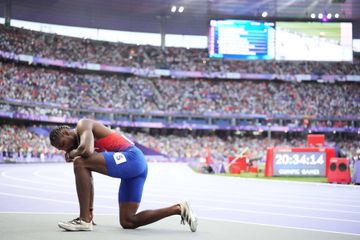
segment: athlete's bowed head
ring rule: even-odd
[[[70,161],[68,154],[69,153],[73,150],[78,148],[79,146],[79,140],[77,135],[73,129],[72,130],[69,126],[63,125],[62,125],[51,131],[49,136],[51,145],[60,150],[64,150],[67,154],[65,154],[66,161]]]

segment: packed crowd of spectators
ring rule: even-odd
[[[160,112],[195,114],[217,113],[221,115],[232,114],[261,114],[269,116],[280,114],[292,116],[321,116],[332,117],[349,115],[360,116],[360,85],[355,83],[336,83],[332,84],[267,81],[233,81],[227,80],[146,78],[131,76],[93,73],[47,67],[31,66],[16,63],[0,62],[0,111],[63,117],[74,117],[73,108],[82,114],[76,117],[94,117],[93,110],[123,111]],[[357,57],[353,63],[295,62],[260,61],[237,61],[214,59],[209,59],[206,49],[165,48],[98,41],[68,37],[14,28],[5,28],[0,24],[0,50],[21,54],[34,55],[47,58],[154,69],[155,68],[194,71],[287,74],[325,74],[360,75],[360,62]],[[304,136],[292,137],[275,137],[270,140],[263,136],[239,136],[235,134],[221,137],[214,134],[185,134],[181,131],[163,134],[152,134],[134,130],[131,134],[136,141],[170,157],[181,158],[200,158],[205,156],[208,148],[214,159],[223,159],[236,155],[247,147],[252,157],[264,159],[267,147],[276,146],[306,146]],[[39,135],[22,125],[0,125],[0,161],[15,161],[25,162],[54,160],[63,162],[63,156],[51,146],[47,137]],[[359,137],[346,136],[329,139],[328,144],[338,146],[348,157],[352,157],[360,147]],[[341,127],[347,124],[343,121],[322,120],[311,124],[321,127]],[[14,100],[21,101],[16,104],[8,104]],[[304,125],[301,120],[294,125]],[[39,128],[50,128],[48,125]]]
[[[79,74],[66,71],[56,70],[45,68],[19,66],[15,64],[0,63],[0,97],[4,98],[19,99],[25,102],[33,102],[50,104],[54,104],[59,107],[78,109],[90,109],[93,107],[131,109],[137,109],[141,108],[147,110],[151,104],[151,93],[144,88],[145,84],[140,81],[141,80],[131,83],[132,89],[128,84],[132,79],[125,80],[117,76],[109,76],[94,74]]]
[[[51,161],[51,162],[63,160],[63,158],[57,150],[51,146],[47,136],[42,136],[30,131],[26,126],[13,124],[12,125],[6,124],[8,125],[0,125],[0,133],[2,137],[0,139],[0,162],[47,162]]]
[[[16,99],[22,101],[23,107],[19,107],[23,112],[31,111],[48,115],[63,116],[70,116],[68,109],[84,110],[89,111],[99,108],[111,110],[137,110],[145,113],[157,111],[175,113],[203,114],[208,113],[233,114],[237,113],[248,114],[261,114],[269,116],[277,114],[285,114],[291,116],[307,115],[312,116],[325,116],[330,117],[337,116],[354,115],[358,116],[360,111],[360,84],[350,83],[323,84],[315,82],[306,83],[271,81],[234,81],[198,79],[193,80],[179,79],[166,79],[158,78],[154,79],[129,76],[86,73],[39,67],[0,62],[0,100]],[[37,108],[26,107],[26,103],[37,104]],[[46,104],[47,108],[40,106]]]
[[[143,45],[134,45],[76,38],[27,30],[19,28],[5,28],[2,24],[0,27],[0,50],[20,54],[25,54],[54,59],[58,59],[72,61],[87,62],[152,69],[156,68],[165,69],[193,71],[218,72],[262,73],[281,74],[318,74],[355,75],[360,73],[360,65],[357,59],[352,63],[296,62],[272,61],[237,61],[213,59],[208,59],[208,54],[206,49],[194,49],[176,48],[170,47],[163,49],[159,47]]]
[[[240,81],[225,81],[189,80],[170,80],[157,79],[153,80],[165,103],[165,109],[168,111],[180,112],[201,113],[209,112],[257,114],[272,115],[276,114],[301,115],[335,116],[350,115],[358,115],[360,104],[358,94],[360,89],[360,85],[356,84],[326,84],[310,83],[306,84],[302,83],[266,82]]]

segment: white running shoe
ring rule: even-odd
[[[189,224],[191,231],[194,232],[197,230],[198,222],[197,223],[197,218],[192,211],[187,201],[183,201],[185,202],[179,203],[181,211],[181,224],[184,224],[185,226],[185,221]]]
[[[59,227],[68,231],[92,231],[93,229],[93,222],[90,222],[88,223],[84,221],[79,218],[77,218],[67,222],[59,222],[58,225]]]

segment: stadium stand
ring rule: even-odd
[[[341,129],[344,133],[330,137],[330,144],[336,144],[345,150],[347,155],[352,156],[358,147],[358,133],[353,131],[360,127],[359,115],[360,109],[359,84],[352,82],[320,83],[316,81],[302,82],[292,81],[234,80],[197,78],[193,79],[135,76],[131,74],[113,74],[22,63],[4,58],[0,63],[0,107],[4,123],[1,127],[2,135],[8,136],[1,140],[2,162],[16,155],[29,157],[21,157],[22,161],[32,161],[51,154],[55,156],[59,154],[51,147],[46,138],[46,129],[53,127],[46,123],[51,118],[58,117],[57,123],[63,119],[76,119],[65,123],[73,123],[84,117],[102,120],[110,124],[118,121],[186,124],[228,126],[256,126],[300,127],[307,132],[309,127],[326,128],[331,132]],[[251,61],[210,60],[205,49],[162,48],[151,46],[138,46],[120,43],[113,43],[68,37],[16,28],[6,28],[0,25],[0,50],[17,54],[24,54],[55,59],[144,68],[156,68],[191,71],[222,72],[293,74],[320,74],[355,75],[360,73],[359,57],[355,57],[354,63]],[[263,158],[267,146],[286,146],[303,145],[304,137],[294,134],[288,134],[284,129],[283,134],[269,140],[260,131],[260,136],[251,136],[253,129],[249,129],[245,136],[239,136],[233,133],[224,136],[188,130],[178,130],[173,134],[170,130],[163,134],[145,133],[138,129],[126,128],[143,144],[171,157],[180,158],[202,157],[205,148],[211,148],[215,158],[223,159],[238,152],[246,146]],[[38,120],[39,126],[30,128],[23,124],[30,120]],[[9,125],[6,119],[20,119],[20,123]],[[19,147],[13,142],[14,138],[20,142]],[[45,116],[50,118],[32,118],[35,116]]]

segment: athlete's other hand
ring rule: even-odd
[[[65,154],[65,161],[68,162],[73,162],[73,159],[71,158],[69,153],[67,151]]]

